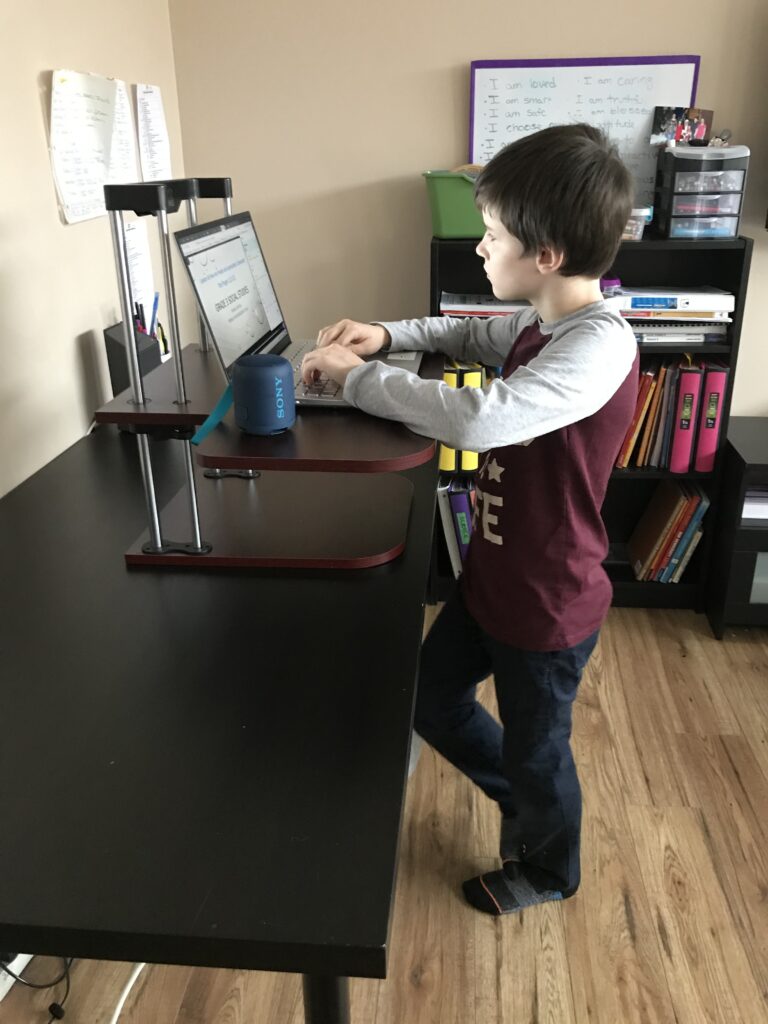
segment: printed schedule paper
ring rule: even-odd
[[[113,131],[107,183],[129,183],[141,181],[139,169],[135,130],[128,87],[124,81],[115,80],[116,89]]]
[[[169,180],[173,178],[171,163],[169,139],[160,89],[156,86],[138,83],[135,87],[138,119],[139,148],[143,177],[145,181]]]
[[[135,136],[127,89],[124,82],[93,74],[62,69],[53,71],[50,131],[50,149],[54,179],[63,216],[68,224],[102,216],[105,212],[103,190],[104,184],[139,180]]]
[[[154,297],[154,285],[146,219],[139,219],[124,222],[126,256],[132,296],[135,303],[139,303],[143,306],[147,322],[150,319]]]

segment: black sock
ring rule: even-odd
[[[538,889],[526,878],[519,863],[512,861],[506,861],[502,869],[480,875],[464,882],[462,886],[466,900],[478,910],[496,916],[512,913],[544,902],[562,900],[563,893],[554,889]]]

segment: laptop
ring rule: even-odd
[[[221,365],[229,379],[234,362],[241,356],[252,353],[279,354],[289,360],[293,368],[296,405],[336,408],[349,407],[337,383],[324,376],[309,387],[301,380],[301,360],[316,344],[312,341],[293,341],[289,334],[250,215],[246,211],[175,232],[175,237]],[[370,358],[418,372],[422,357],[422,352],[381,353]]]

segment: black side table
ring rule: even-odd
[[[745,492],[752,489],[768,490],[768,417],[733,417],[729,423],[723,473],[722,497],[719,514],[715,520],[710,577],[707,583],[706,611],[715,636],[721,640],[726,625],[768,625],[768,518],[748,518],[744,513]]]

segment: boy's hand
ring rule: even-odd
[[[367,324],[345,319],[333,325],[320,329],[317,340],[317,347],[322,348],[334,344],[352,349],[357,355],[363,356],[375,354],[390,341],[389,333],[380,325]]]
[[[336,343],[331,343],[311,351],[303,358],[301,371],[303,383],[310,386],[321,374],[325,374],[343,387],[347,376],[353,368],[363,363],[362,359],[349,347]]]

